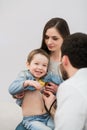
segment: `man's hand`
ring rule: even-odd
[[[44,90],[43,98],[46,106],[49,111],[50,107],[56,98],[56,97],[52,92]]]

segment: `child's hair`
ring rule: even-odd
[[[42,49],[39,48],[39,49],[32,50],[29,54],[27,58],[27,62],[30,64],[33,58],[36,54],[40,54],[46,56],[47,60],[48,58],[48,63],[50,61],[50,57],[48,53],[47,55],[47,52],[46,52]]]

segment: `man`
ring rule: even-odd
[[[57,109],[55,115],[55,130],[87,130],[87,34],[80,33],[76,33],[67,37],[62,45],[61,50],[61,67],[60,65],[62,75],[65,81],[59,86],[57,94]],[[46,97],[44,96],[45,103],[48,108],[49,108],[48,103],[52,99],[53,102],[54,96],[51,94],[53,93],[47,92],[49,93],[49,97]]]

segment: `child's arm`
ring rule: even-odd
[[[8,90],[11,95],[15,95],[19,93],[24,91],[24,86],[23,85],[26,79],[25,76],[24,72],[23,71],[19,73],[17,77],[11,84],[12,85],[10,85]]]
[[[26,80],[23,85],[24,86],[24,90],[28,89],[26,90],[29,90],[29,88],[27,89],[27,85],[29,87],[32,87],[28,85],[34,85],[32,86],[36,88],[34,89],[41,89],[43,87],[41,86],[42,84],[41,85],[36,81],[30,80]],[[13,99],[14,98],[18,100],[17,102],[19,102],[19,100],[23,98],[25,93],[25,91],[24,91],[22,92],[21,92],[15,95],[13,95]]]

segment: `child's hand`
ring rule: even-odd
[[[32,86],[36,88],[38,90],[40,90],[42,87],[38,81],[30,80],[26,80],[28,81],[25,81],[27,85],[28,86]]]

